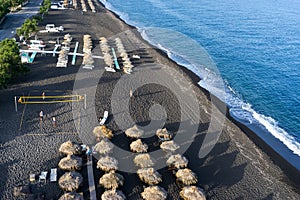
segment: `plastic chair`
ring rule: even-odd
[[[41,172],[41,174],[39,176],[39,182],[45,181],[43,182],[46,183],[47,175],[48,172],[46,171],[45,171]]]

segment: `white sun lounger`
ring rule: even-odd
[[[108,111],[106,111],[105,110],[104,115],[99,124],[101,125],[105,125],[104,124],[106,121],[108,117]]]
[[[53,168],[51,169],[50,178],[50,182],[56,182],[57,180],[57,168]]]

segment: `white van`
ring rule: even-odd
[[[60,32],[64,31],[64,28],[61,26],[57,27],[53,24],[47,24],[45,28],[46,32]]]

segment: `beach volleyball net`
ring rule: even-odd
[[[76,95],[55,95],[47,96],[49,95],[41,96],[22,96],[18,98],[18,103],[23,104],[46,104],[59,103],[78,102],[86,100],[84,95],[78,95],[74,94]]]

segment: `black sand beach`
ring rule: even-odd
[[[215,146],[208,155],[200,159],[198,153],[209,128],[212,107],[209,94],[197,85],[198,77],[169,59],[163,52],[153,48],[143,40],[136,29],[126,24],[115,15],[107,10],[99,3],[94,1],[97,13],[89,11],[81,14],[80,6],[75,10],[51,10],[40,25],[41,29],[50,22],[65,27],[64,33],[46,34],[39,33],[38,37],[44,41],[55,40],[59,36],[68,33],[73,37],[73,41],[80,41],[79,52],[82,53],[82,39],[84,34],[91,34],[94,48],[92,52],[96,55],[101,55],[98,38],[104,36],[112,41],[116,36],[121,38],[126,48],[131,50],[131,54],[141,54],[141,59],[135,63],[132,75],[125,75],[121,72],[112,73],[104,71],[104,61],[95,59],[95,68],[91,70],[82,70],[82,59],[78,58],[75,65],[69,64],[67,68],[55,68],[57,58],[50,55],[43,56],[38,54],[33,64],[29,65],[31,71],[25,77],[21,77],[6,89],[0,91],[0,162],[0,199],[14,199],[13,190],[15,186],[28,184],[30,173],[38,174],[43,171],[56,167],[60,159],[58,152],[59,145],[67,140],[72,140],[77,142],[94,141],[92,131],[105,110],[116,115],[110,115],[106,125],[113,130],[115,135],[112,142],[121,149],[128,151],[131,140],[124,135],[122,128],[116,120],[119,113],[115,113],[112,107],[113,97],[122,98],[125,94],[114,90],[120,79],[129,79],[128,83],[134,87],[134,83],[142,80],[129,78],[141,73],[145,77],[151,77],[153,72],[161,70],[156,79],[168,84],[168,79],[187,82],[177,89],[187,98],[191,95],[195,95],[200,103],[200,124],[196,123],[194,138],[186,138],[190,142],[184,154],[189,160],[188,167],[196,173],[199,181],[196,185],[203,188],[208,199],[299,199],[299,171],[294,170],[277,156],[247,129],[234,123],[232,119],[226,118],[223,126],[223,130]],[[130,100],[128,107],[131,116],[135,123],[142,125],[148,125],[151,119],[149,111],[152,105],[160,104],[165,110],[167,114],[165,126],[172,132],[176,132],[182,122],[180,116],[180,103],[173,91],[158,84],[147,84],[134,91],[134,98]],[[83,109],[82,101],[73,106],[69,103],[20,105],[15,113],[14,96],[29,95],[39,95],[43,91],[53,94],[70,94],[74,88],[74,82],[78,74],[83,74],[84,79],[79,79],[79,91],[85,91],[89,100],[87,110]],[[143,190],[143,185],[136,174],[124,171],[119,171],[125,178],[125,184],[121,189],[129,200],[142,199],[140,194]],[[163,176],[163,182],[159,184],[168,191],[168,199],[179,199],[179,193],[180,189],[169,169],[165,167],[158,170]],[[41,187],[34,185],[33,191],[46,194],[46,199],[57,199],[64,193],[59,188],[57,183],[49,182]],[[104,190],[97,184],[103,172],[98,170],[94,161],[94,170],[97,198],[99,199]],[[158,146],[153,129],[153,136],[145,139],[152,151],[157,150]],[[115,152],[114,156],[120,159],[121,166],[125,163],[133,166],[132,159],[120,157]],[[42,124],[39,120],[38,115],[40,110],[44,111],[46,118]],[[51,123],[50,116],[56,116],[58,123],[58,127],[54,128]],[[86,184],[81,189],[87,200],[89,197]],[[192,105],[184,104],[189,111],[193,111]],[[93,84],[96,80],[96,92],[93,94]],[[89,111],[96,111],[96,116],[90,115]],[[193,122],[194,116],[185,112]],[[83,168],[81,173],[85,174],[87,169]],[[163,68],[156,69],[157,64]],[[59,171],[59,177],[64,172]],[[71,51],[75,48],[72,43]],[[49,45],[48,49],[54,49]],[[84,134],[90,133],[90,137]]]

